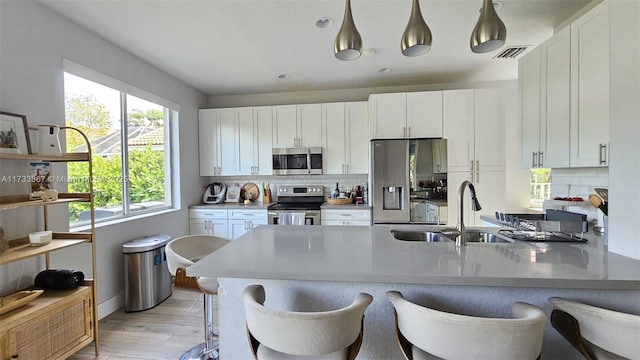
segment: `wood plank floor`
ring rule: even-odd
[[[99,345],[100,355],[96,357],[93,343],[67,359],[69,360],[177,360],[186,350],[204,341],[204,324],[203,295],[174,289],[172,295],[162,303],[154,308],[142,312],[126,313],[121,309],[111,314],[99,321]],[[217,320],[213,325],[217,333]],[[216,299],[214,306],[218,307]]]

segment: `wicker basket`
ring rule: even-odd
[[[327,203],[331,205],[342,205],[351,204],[353,200],[352,196],[348,198],[341,198],[335,199],[331,198],[327,198]]]

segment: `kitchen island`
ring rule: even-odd
[[[364,339],[359,359],[402,359],[394,338],[393,309],[385,295],[388,290],[398,290],[411,300],[423,304],[430,304],[443,310],[479,316],[509,317],[512,302],[523,301],[542,307],[549,314],[552,307],[546,302],[549,296],[560,296],[632,313],[640,313],[640,261],[607,252],[596,236],[586,243],[535,244],[525,242],[473,243],[458,249],[453,242],[427,243],[396,240],[389,230],[402,228],[435,229],[427,227],[379,225],[368,227],[314,226],[260,226],[187,269],[188,275],[217,277],[220,283],[219,300],[219,324],[221,356],[226,359],[246,359],[251,357],[246,338],[242,291],[249,284],[263,284],[266,292],[266,306],[299,311],[317,311],[334,309],[350,304],[358,292],[373,294],[374,300],[365,313]],[[579,358],[578,354],[548,325],[545,334],[543,358]],[[489,342],[492,334],[486,334]]]

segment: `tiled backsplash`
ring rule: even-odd
[[[325,195],[334,190],[337,182],[341,189],[345,188],[353,189],[355,186],[362,185],[368,181],[368,174],[343,174],[341,175],[302,175],[280,176],[262,176],[258,177],[246,176],[227,176],[213,177],[208,180],[211,182],[223,182],[228,185],[238,184],[240,186],[248,182],[253,182],[260,188],[261,192],[259,199],[262,199],[262,184],[268,182],[273,195],[277,197],[277,186],[282,185],[323,185],[325,188]]]
[[[563,197],[571,196],[572,197],[582,197],[586,202],[581,206],[575,206],[567,207],[566,210],[579,213],[586,214],[589,219],[597,219],[599,224],[602,224],[602,212],[591,205],[588,200],[589,194],[595,194],[594,188],[598,187],[607,188],[609,183],[608,176],[608,168],[581,168],[553,169],[552,172],[551,198],[558,196]],[[554,208],[561,208],[556,206]]]

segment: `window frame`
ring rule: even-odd
[[[164,191],[165,205],[142,210],[131,211],[131,207],[128,181],[121,180],[122,201],[120,205],[122,212],[120,214],[99,219],[95,219],[96,226],[104,225],[132,220],[141,217],[158,215],[178,209],[179,199],[179,165],[176,155],[179,149],[177,132],[180,107],[175,103],[159,96],[67,59],[63,57],[63,73],[67,73],[112,89],[120,93],[120,120],[121,146],[120,153],[122,160],[122,174],[124,178],[129,178],[128,139],[127,99],[128,95],[162,106],[164,115],[164,162],[165,166]],[[73,223],[69,222],[70,229],[76,230],[81,229],[89,225],[89,221],[79,221]],[[63,92],[66,98],[66,88]]]

